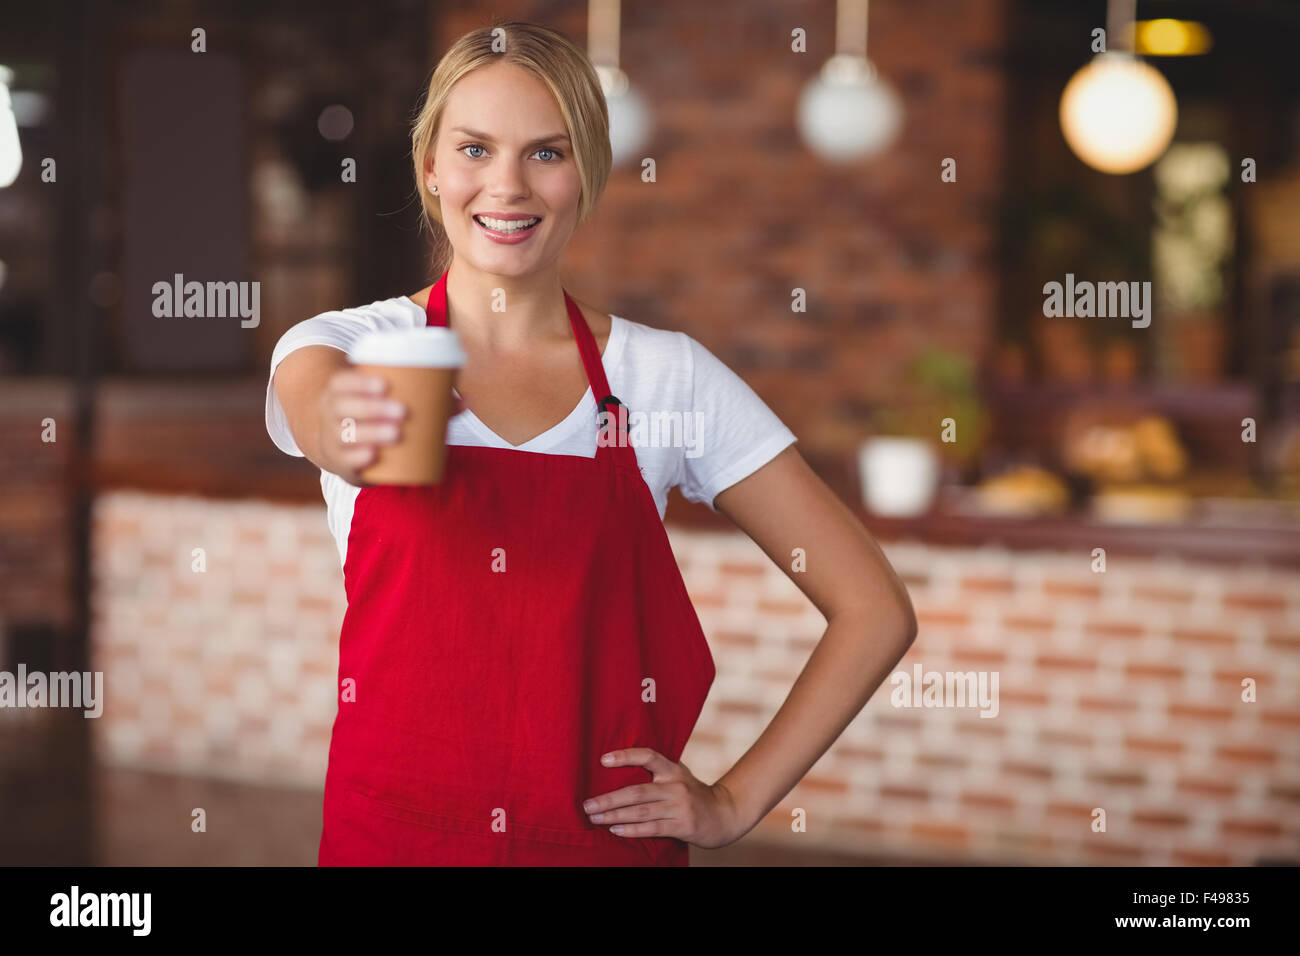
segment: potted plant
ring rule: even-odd
[[[864,504],[875,514],[898,517],[921,515],[932,506],[942,475],[962,472],[974,467],[987,432],[988,420],[978,392],[974,363],[966,356],[950,350],[933,348],[916,355],[905,367],[901,392],[887,405],[878,405],[872,415],[873,435],[861,444],[858,453],[859,476]]]

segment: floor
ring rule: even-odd
[[[317,791],[271,788],[222,780],[95,766],[87,758],[86,720],[78,718],[53,722],[12,711],[0,713],[0,835],[0,865],[225,866],[314,866],[320,831],[321,794]],[[692,866],[827,866],[914,865],[914,861],[796,850],[751,837],[717,850],[692,849]],[[204,825],[196,833],[195,820],[201,816]]]

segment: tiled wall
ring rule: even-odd
[[[983,719],[976,709],[893,707],[887,683],[794,793],[765,822],[773,837],[788,833],[790,807],[803,806],[829,842],[995,861],[1120,864],[1247,864],[1268,857],[1300,855],[1300,573],[1111,557],[1104,575],[1090,571],[1091,556],[898,544],[882,546],[910,589],[920,625],[919,638],[896,670],[999,672],[998,716]],[[723,616],[709,632],[737,682],[730,704],[717,692],[712,705],[745,717],[751,733],[774,711],[815,626],[777,570],[742,536],[725,536],[690,552],[697,605]],[[750,574],[749,592],[791,601],[788,611],[736,595],[736,576]],[[1255,678],[1259,701],[1243,704],[1241,680]],[[1106,810],[1106,832],[1090,829],[1095,808]],[[739,753],[728,737],[723,751]]]
[[[1111,556],[1104,575],[1090,570],[1091,556],[887,543],[881,545],[914,597],[921,633],[898,670],[998,672],[998,716],[984,719],[976,709],[892,707],[890,683],[883,686],[828,753],[755,831],[770,839],[936,858],[979,861],[1121,864],[1248,864],[1271,858],[1300,859],[1300,572]],[[107,709],[96,725],[98,755],[111,763],[321,787],[333,712],[338,629],[344,608],[341,574],[321,507],[216,501],[121,492],[101,496],[96,511],[94,666],[105,671]],[[746,750],[778,708],[825,627],[820,613],[742,533],[698,533],[669,526],[669,535],[718,665],[715,685],[683,760],[702,779],[715,780]],[[1243,703],[1241,680],[1255,679],[1258,701]],[[791,811],[807,812],[807,832],[791,832]],[[193,548],[204,548],[206,572],[191,571]],[[1091,829],[1096,807],[1106,810],[1106,832]]]
[[[92,667],[105,673],[105,714],[96,723],[98,754],[114,763],[267,782],[322,786],[335,703],[338,630],[346,605],[338,559],[321,507],[224,502],[118,491],[97,499],[94,521]],[[195,571],[195,549],[202,549],[205,571]]]

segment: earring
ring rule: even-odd
[[[431,192],[436,194],[438,190],[438,189],[437,185],[435,185],[431,187]]]

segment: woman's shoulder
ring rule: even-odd
[[[323,316],[336,316],[347,320],[372,322],[381,326],[406,327],[425,323],[425,310],[408,296],[400,295],[393,297],[324,313]]]
[[[614,313],[612,317],[610,343],[603,357],[607,367],[631,393],[625,397],[630,403],[665,408],[685,408],[691,400],[696,362],[696,343],[685,332],[657,327]]]
[[[623,337],[628,348],[639,353],[673,355],[684,358],[692,341],[686,333],[654,326],[615,313],[604,317],[608,334]],[[593,323],[593,334],[599,334]]]
[[[424,323],[424,311],[404,295],[360,305],[339,308],[318,313],[291,326],[286,334],[298,335],[328,329],[336,329],[342,331],[405,328]]]

